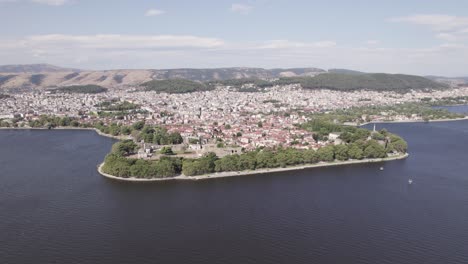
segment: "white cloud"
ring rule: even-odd
[[[60,6],[65,4],[70,1],[68,0],[31,0],[32,2],[40,4],[44,4],[52,6]]]
[[[245,4],[241,4],[235,3],[236,4],[232,4],[230,10],[233,12],[246,15],[253,11],[253,6]]]
[[[428,14],[421,14],[417,15],[413,15],[404,17],[393,18],[389,21],[396,22],[405,22],[414,24],[418,25],[422,25],[431,27],[434,31],[451,31],[460,29],[460,28],[468,26],[468,17],[452,16],[448,15]]]
[[[167,13],[163,10],[157,9],[150,9],[146,11],[145,16],[149,16],[147,17],[153,16],[157,16]]]
[[[223,45],[223,41],[219,39],[190,36],[158,35],[118,35],[114,34],[100,35],[70,35],[53,34],[49,35],[39,35],[27,37],[21,41],[25,46],[40,47],[72,47],[82,49],[137,49],[186,48],[213,48]]]
[[[337,45],[336,42],[332,41],[322,41],[318,42],[312,43],[312,47],[322,48],[326,48],[335,47]]]
[[[278,49],[293,48],[297,48],[304,47],[308,44],[301,42],[293,42],[286,40],[274,40],[268,42],[263,45],[262,45],[257,48],[264,49]]]
[[[457,41],[459,39],[455,34],[451,33],[438,33],[437,35],[436,33],[436,38],[447,41]]]
[[[390,19],[390,21],[395,22],[401,22],[424,26],[429,27],[434,33],[436,38],[444,41],[455,42],[468,42],[468,17],[457,16],[443,15],[429,15],[431,14],[423,15],[415,15]]]
[[[327,48],[334,47],[336,46],[336,42],[332,41],[324,41],[305,43],[307,42],[296,42],[285,40],[275,40],[267,42],[263,45],[261,45],[257,48],[264,49],[284,49],[305,48]]]
[[[368,40],[364,43],[367,45],[372,45],[370,46],[377,45],[381,42],[378,40]]]
[[[245,43],[241,42],[227,43],[221,39],[192,36],[158,35],[57,35],[40,35],[9,39],[0,36],[0,61],[5,64],[34,63],[44,62],[78,68],[101,69],[130,68],[180,68],[185,67],[203,68],[244,66],[272,68],[283,67],[347,68],[370,72],[395,72],[414,74],[467,75],[468,46],[447,41],[442,45],[408,49],[384,48],[365,44],[361,47],[344,46],[338,45],[333,41],[325,41],[305,42],[289,40],[277,40]]]

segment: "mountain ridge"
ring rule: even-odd
[[[67,68],[61,67],[45,63],[41,63],[39,64],[18,64],[4,65],[0,65],[0,73],[20,74],[23,73],[41,73],[64,72],[68,72],[72,71],[74,72],[78,72],[83,71],[79,69]]]
[[[74,85],[98,85],[109,88],[138,85],[153,80],[178,79],[185,79],[193,81],[203,82],[221,80],[249,78],[264,79],[271,79],[283,77],[314,76],[321,73],[326,73],[324,69],[309,67],[311,68],[270,69],[243,67],[220,68],[204,69],[183,68],[179,69],[134,69],[106,70],[94,71],[63,68],[51,65],[39,64],[41,65],[14,65],[0,66],[0,89],[4,89],[13,90],[17,88],[28,89],[38,89]]]
[[[137,87],[144,83],[157,80],[184,79],[197,82],[205,82],[242,79],[257,79],[268,80],[290,78],[299,78],[301,84],[318,86],[306,78],[327,74],[333,77],[333,80],[323,79],[328,83],[332,82],[332,87],[337,86],[343,88],[346,83],[356,85],[363,80],[355,81],[377,75],[345,69],[334,69],[326,70],[314,67],[304,68],[277,68],[269,69],[249,67],[235,67],[198,69],[192,68],[166,69],[128,69],[106,70],[83,70],[60,67],[48,64],[33,64],[29,65],[8,65],[0,66],[0,91],[19,92],[17,91],[37,90],[67,86],[96,85],[112,89],[116,88]],[[427,79],[454,86],[464,82],[460,80],[455,84],[442,77],[436,78],[431,76]],[[395,75],[387,74],[378,77],[385,81],[385,76],[395,79]],[[421,76],[410,75],[410,80]],[[376,86],[380,84],[372,79]],[[426,83],[420,79],[417,83]],[[320,85],[326,84],[320,81]]]

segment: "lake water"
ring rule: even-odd
[[[139,263],[230,263],[237,264],[260,263],[384,263],[415,264],[468,263],[468,120],[458,122],[401,124],[378,124],[378,129],[384,127],[405,137],[409,143],[411,156],[407,159],[380,164],[366,164],[254,176],[238,177],[196,182],[174,182],[146,184],[116,182],[102,177],[96,172],[96,167],[103,159],[114,141],[100,136],[91,131],[22,131],[0,130],[0,263],[26,263]],[[414,180],[413,185],[408,184],[409,177]]]
[[[446,109],[452,112],[464,114],[468,114],[468,105],[458,105],[454,106],[437,106],[432,108],[441,109]]]

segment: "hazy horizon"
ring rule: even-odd
[[[338,68],[369,72],[401,73],[418,75],[467,76],[468,56],[468,17],[462,11],[468,9],[468,4],[453,0],[441,2],[434,0],[426,1],[422,4],[418,1],[394,1],[390,3],[378,3],[368,0],[349,1],[335,0],[324,2],[299,0],[293,1],[252,0],[234,1],[203,1],[191,2],[162,0],[157,2],[146,0],[137,2],[122,0],[113,1],[69,0],[0,0],[0,22],[4,25],[0,30],[0,61],[4,64],[27,64],[46,63],[63,67],[97,70],[124,69],[228,68],[233,67],[278,68],[294,68],[315,67],[325,69]]]
[[[0,67],[11,66],[17,66],[40,65],[47,65],[61,68],[77,70],[84,71],[107,71],[130,70],[174,70],[187,69],[200,70],[223,69],[240,69],[244,68],[272,70],[279,69],[287,70],[290,69],[303,69],[314,68],[323,70],[327,71],[334,70],[344,70],[359,71],[363,73],[368,73],[373,74],[377,73],[394,74],[398,74],[413,75],[408,73],[402,72],[371,72],[361,71],[357,69],[348,69],[336,67],[334,68],[324,68],[317,66],[291,67],[281,67],[271,68],[259,67],[251,66],[253,67],[243,66],[214,67],[187,67],[165,68],[113,68],[99,69],[95,69],[76,67],[67,67],[44,62],[37,62],[39,63],[25,64],[0,64]],[[413,74],[419,76],[435,76],[453,78],[467,78],[468,74],[462,75],[453,76],[436,74]]]

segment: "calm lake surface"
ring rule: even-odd
[[[91,131],[22,131],[0,130],[0,263],[138,263],[231,263],[236,264],[259,263],[384,263],[415,264],[468,263],[468,121],[455,122],[400,124],[378,124],[378,129],[385,127],[390,131],[400,134],[409,141],[411,156],[406,160],[385,163],[314,169],[276,174],[219,179],[200,182],[176,182],[145,184],[116,182],[102,177],[96,172],[96,167],[103,159],[114,141],[100,136]],[[408,184],[409,177],[414,180],[413,185]]]
[[[464,114],[468,114],[468,105],[458,105],[454,106],[437,106],[432,108],[446,109],[452,112]]]

